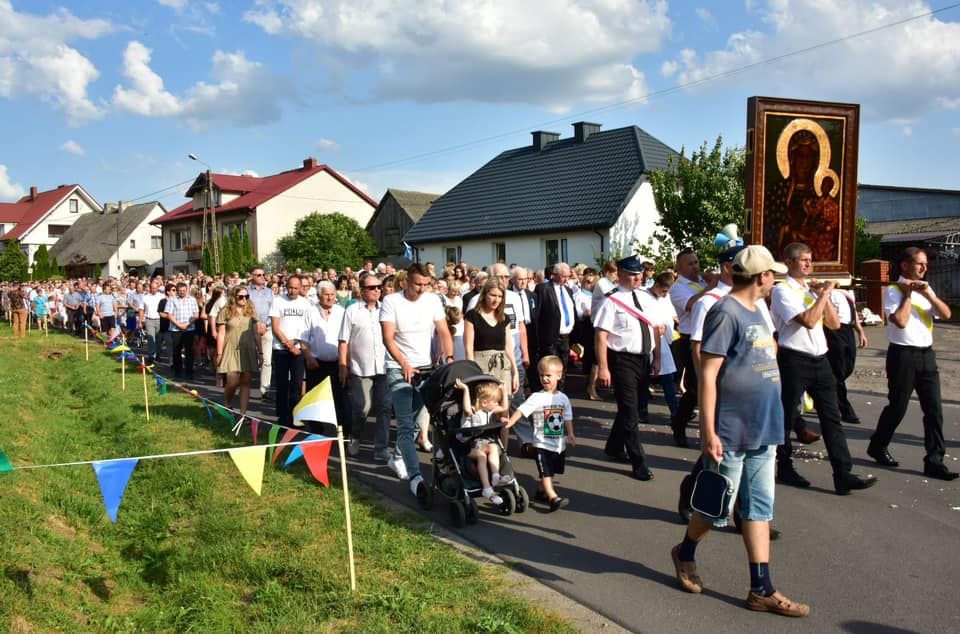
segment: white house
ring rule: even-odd
[[[0,242],[4,249],[10,240],[17,239],[32,266],[34,256],[40,245],[53,246],[79,218],[86,214],[103,211],[101,205],[78,184],[60,186],[52,190],[41,192],[35,187],[30,187],[30,193],[14,203],[0,203]]]
[[[573,137],[561,140],[559,133],[533,131],[533,144],[501,153],[438,199],[403,239],[416,248],[419,261],[456,262],[463,260],[481,265],[497,261],[539,268],[561,261],[591,263],[631,251],[635,241],[647,242],[659,217],[648,176],[651,171],[668,168],[670,158],[679,154],[635,125],[603,132],[597,123],[575,122]]]
[[[212,191],[208,199],[207,186],[208,176],[206,172],[200,174],[186,193],[191,200],[153,222],[163,229],[163,260],[165,273],[194,272],[201,266],[205,207],[207,212],[207,241],[212,239],[214,221],[221,236],[237,226],[241,233],[249,232],[255,258],[262,261],[275,252],[280,238],[293,232],[296,221],[313,212],[328,213],[338,212],[355,220],[361,227],[366,226],[378,204],[328,165],[318,165],[315,158],[307,158],[301,167],[265,177],[210,174]]]
[[[93,276],[96,266],[101,266],[101,275],[117,277],[134,270],[141,274],[150,275],[162,265],[162,230],[151,222],[165,215],[166,210],[160,202],[154,202],[125,206],[120,209],[114,204],[107,204],[103,213],[88,214],[78,219],[50,250],[50,256],[65,268],[68,277]]]

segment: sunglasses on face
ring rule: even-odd
[[[249,298],[249,295],[245,294],[239,294],[241,295],[237,295],[237,299],[245,299]]]

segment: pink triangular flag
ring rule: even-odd
[[[251,420],[251,427],[253,443],[255,446],[257,443],[258,429],[260,420],[253,418]]]
[[[287,429],[279,442],[282,443],[286,443],[291,441],[297,436],[301,434],[298,430],[291,429]],[[285,447],[276,447],[276,450],[273,456],[272,462],[275,466],[277,460]]]
[[[258,496],[261,495],[262,484],[265,460],[265,447],[258,447],[254,446],[228,450],[229,454],[241,474]]]

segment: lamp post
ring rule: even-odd
[[[212,200],[212,171],[209,165],[197,157],[197,155],[190,153],[187,158],[201,163],[207,168],[205,174],[206,180],[206,184],[204,192],[204,204],[202,238],[201,245],[205,243],[207,236],[207,231],[206,224],[208,209],[210,214],[211,220],[214,269],[211,273],[215,274],[219,272],[220,268],[218,241],[218,232],[215,219],[215,207]]]

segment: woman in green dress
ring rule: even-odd
[[[255,309],[249,298],[248,288],[242,284],[231,288],[227,304],[217,315],[218,335],[216,340],[217,350],[216,361],[219,372],[226,375],[226,384],[224,390],[224,401],[227,408],[232,408],[233,397],[239,385],[240,399],[240,410],[245,416],[249,401],[251,380],[254,373],[258,371],[263,358],[259,336],[256,329],[258,321]]]

